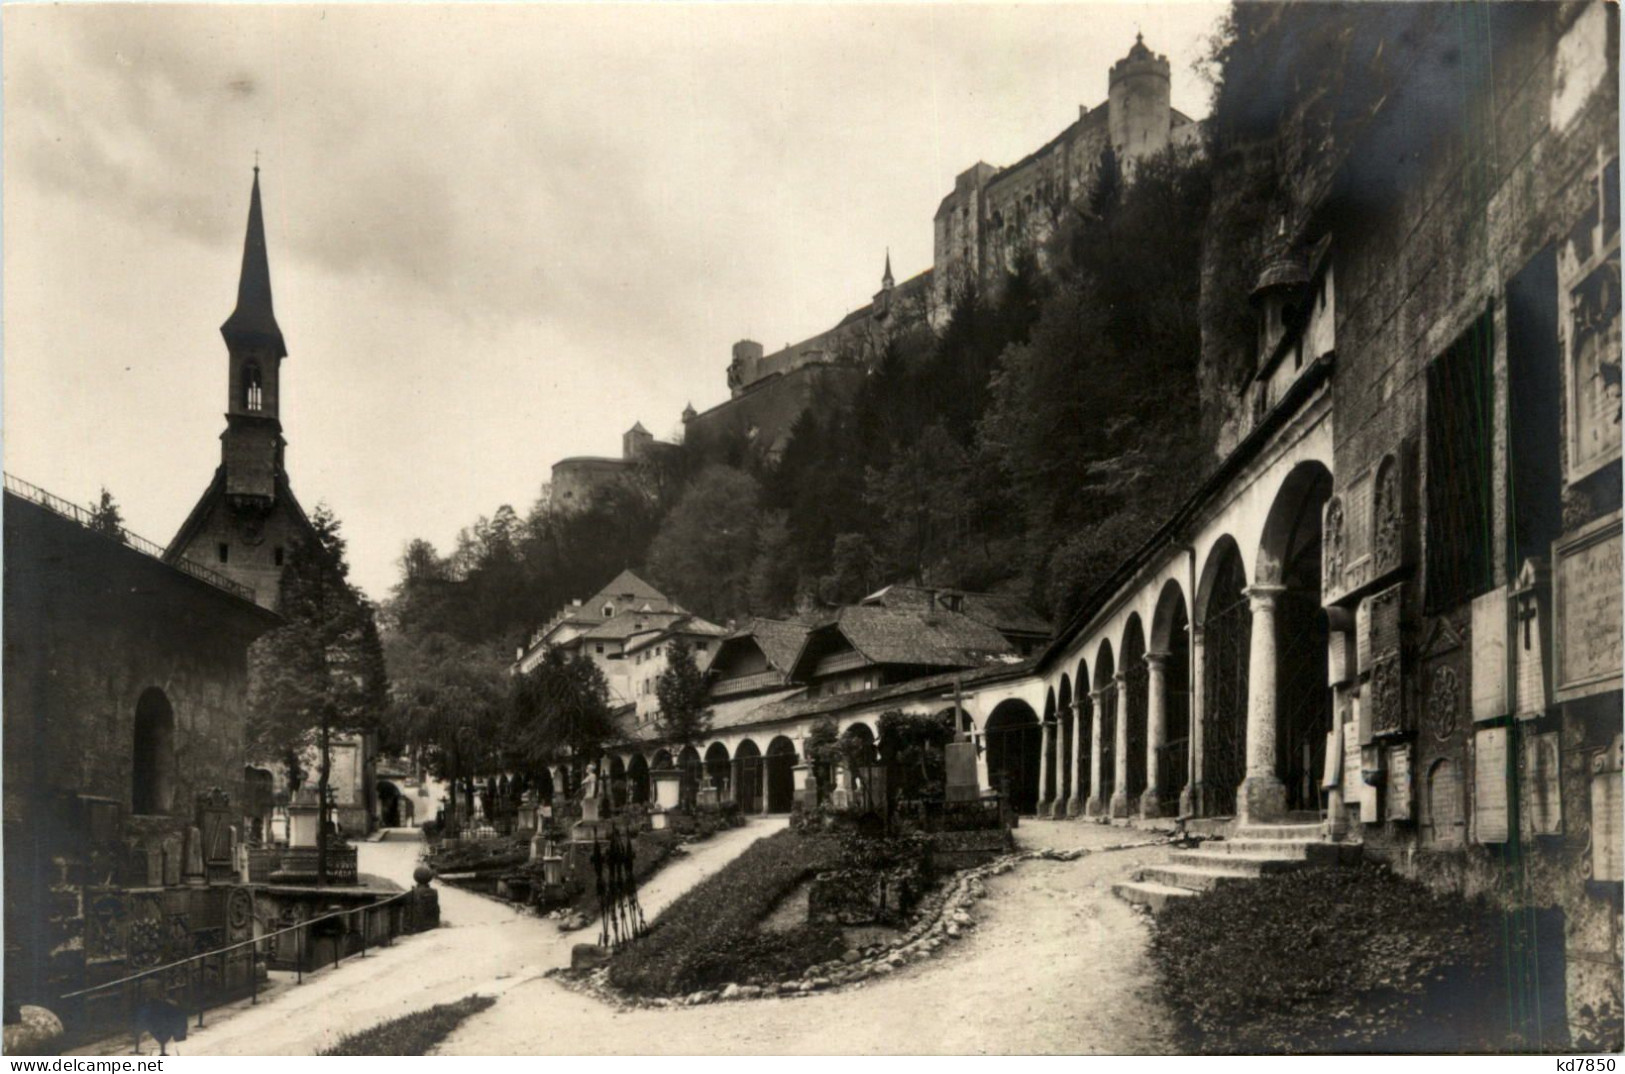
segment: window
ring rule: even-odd
[[[174,721],[173,710],[164,692],[155,686],[141,693],[135,712],[131,810],[133,814],[148,815],[168,814],[172,805],[176,772],[176,764],[173,741]]]
[[[604,646],[601,644],[597,644],[595,647],[595,652],[600,655],[604,654]]]
[[[284,549],[279,546],[274,548],[273,555],[275,565],[279,567],[284,566]]]
[[[261,374],[258,365],[251,364],[246,367],[244,374],[244,407],[250,411],[259,411],[263,409],[263,387]]]
[[[219,563],[227,563],[229,560],[229,545],[223,542],[218,544],[217,552],[218,556]]]
[[[1490,310],[1485,312],[1427,370],[1425,586],[1426,610],[1430,615],[1453,608],[1491,589],[1494,583],[1494,539],[1492,515],[1494,438],[1493,326]]]
[[[708,642],[704,641],[698,641],[695,646],[696,651],[703,652],[708,651]]]
[[[603,617],[607,619],[613,617],[614,613],[614,607],[613,603],[606,603],[601,609]]]

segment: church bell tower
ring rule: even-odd
[[[284,441],[279,416],[280,361],[288,354],[274,315],[259,182],[259,168],[255,166],[236,307],[220,328],[229,356],[227,427],[222,436],[222,463],[225,473],[225,491],[230,500],[261,500],[267,508],[276,496],[278,474],[283,470]]]

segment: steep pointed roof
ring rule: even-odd
[[[624,569],[589,600],[589,604],[624,597],[670,603],[669,598],[629,569]]]
[[[274,316],[259,181],[259,167],[255,166],[236,308],[220,329],[228,345],[268,345],[274,348],[276,357],[285,357],[287,353],[283,338]]]
[[[882,281],[883,287],[889,288],[894,285],[894,278],[889,253],[889,248],[888,246],[885,257],[885,266]]]

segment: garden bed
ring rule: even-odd
[[[1191,1050],[1210,1053],[1476,1052],[1515,1049],[1499,1016],[1505,1004],[1496,1000],[1495,942],[1500,918],[1484,903],[1436,894],[1373,863],[1355,868],[1315,867],[1250,884],[1221,886],[1200,898],[1175,901],[1155,917],[1152,950],[1169,1001],[1182,1022]]]
[[[671,904],[654,922],[649,935],[617,952],[610,966],[610,980],[618,987],[637,996],[666,996],[689,993],[729,983],[773,979],[818,961],[840,955],[843,949],[838,927],[805,925],[766,932],[758,927],[782,901],[818,873],[834,867],[839,859],[839,841],[829,837],[801,834],[786,830],[753,843],[744,853]]]

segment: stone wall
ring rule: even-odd
[[[1517,710],[1508,657],[1519,635],[1509,616],[1528,532],[1516,532],[1530,501],[1563,487],[1562,538],[1619,507],[1617,464],[1575,482],[1555,471],[1515,489],[1512,457],[1547,452],[1566,426],[1510,428],[1513,369],[1561,360],[1562,347],[1529,348],[1515,281],[1555,248],[1559,288],[1539,295],[1570,335],[1571,286],[1561,271],[1579,241],[1589,250],[1618,232],[1601,191],[1617,157],[1617,13],[1599,4],[1496,9],[1469,26],[1420,34],[1415,68],[1394,86],[1396,104],[1327,153],[1342,154],[1342,175],[1328,193],[1315,175],[1289,176],[1284,214],[1305,247],[1330,234],[1337,289],[1337,370],[1332,382],[1337,525],[1328,533],[1324,583],[1328,604],[1346,615],[1354,664],[1335,692],[1346,736],[1361,747],[1347,818],[1362,828],[1369,852],[1434,885],[1491,896],[1513,910],[1559,910],[1568,959],[1561,983],[1546,964],[1543,997],[1565,996],[1571,1030],[1580,1037],[1587,1010],[1619,1012],[1621,925],[1619,884],[1594,880],[1592,769],[1620,731],[1620,693],[1604,688],[1588,700]],[[1493,584],[1469,601],[1429,609],[1428,542],[1463,529],[1426,518],[1430,483],[1469,480],[1428,457],[1429,405],[1428,370],[1489,311],[1494,409],[1489,448],[1493,487],[1483,533],[1493,561]],[[1550,734],[1554,762],[1540,771],[1530,756]],[[1616,285],[1612,362],[1618,363]]]
[[[248,644],[277,621],[270,613],[34,504],[7,494],[5,508],[4,794],[7,1000],[24,999],[78,973],[85,958],[86,884],[147,885],[156,860],[159,884],[179,879],[180,858],[194,824],[197,796],[218,787],[237,805],[243,800]],[[137,705],[152,690],[162,691],[174,718],[166,760],[173,763],[166,814],[132,819]]]

